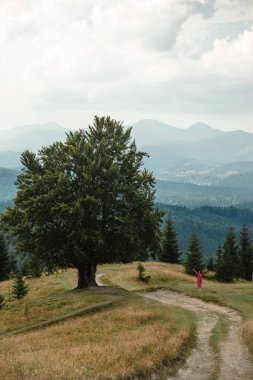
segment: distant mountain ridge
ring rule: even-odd
[[[15,183],[19,172],[18,170],[3,168],[0,167],[0,202],[7,202],[12,201],[16,194],[16,188]]]
[[[35,151],[56,141],[60,141],[66,139],[66,133],[68,130],[55,123],[49,122],[48,123],[42,124],[25,125],[6,130],[0,132],[0,151],[8,151],[21,152],[26,149],[34,150]]]
[[[167,181],[167,186],[158,183],[157,197],[167,203],[174,204],[201,205],[205,202],[216,205],[244,203],[253,200],[252,188],[253,172],[253,134],[239,130],[230,132],[221,131],[201,122],[196,123],[186,129],[178,128],[156,120],[144,119],[132,125],[132,136],[136,141],[138,149],[147,152],[150,157],[144,159],[145,167],[153,172],[157,180]],[[50,122],[43,124],[25,125],[0,132],[0,167],[16,169],[20,168],[20,155],[23,150],[28,149],[35,151],[56,141],[64,141],[68,130],[55,123]],[[198,185],[198,187],[190,187],[186,184]]]
[[[186,129],[177,128],[152,120],[143,120],[133,125],[133,135],[136,140],[137,146],[147,152],[151,157],[145,160],[146,167],[153,172],[156,178],[162,180],[181,182],[189,182],[200,185],[221,185],[232,187],[232,184],[237,187],[241,187],[248,186],[253,173],[253,134],[240,130],[226,132],[215,129],[204,123],[199,122]],[[242,165],[243,162],[249,162],[248,167]],[[226,168],[226,164],[231,166]]]
[[[186,129],[178,128],[161,122],[156,120],[148,119],[144,119],[132,125],[132,133],[138,145],[143,146],[168,144],[178,142],[193,142],[211,138],[217,136],[221,135],[226,132],[216,129],[215,129],[204,123],[198,122]]]

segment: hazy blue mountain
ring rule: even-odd
[[[169,144],[177,142],[193,142],[211,138],[222,134],[225,132],[213,128],[204,123],[199,122],[193,125],[187,129],[177,128],[173,126],[168,125],[159,121],[150,119],[145,119],[135,123],[132,127],[132,133],[136,140],[137,144],[141,147],[163,145]]]
[[[206,205],[213,206],[221,206],[223,207],[240,204],[245,202],[249,202],[253,199],[251,187],[214,186],[206,186],[187,183],[168,181],[164,181],[156,180],[156,198],[157,202],[169,205],[177,205],[191,207],[197,207]]]
[[[37,150],[43,146],[49,145],[56,141],[65,140],[67,130],[59,125],[55,123],[48,122],[44,124],[24,125],[0,132],[0,151],[12,151],[21,152],[26,149]]]
[[[133,125],[133,134],[136,139],[137,146],[148,153],[151,157],[145,159],[145,164],[148,169],[152,171],[157,179],[179,182],[188,182],[200,185],[210,185],[235,187],[248,187],[251,181],[253,171],[253,167],[250,163],[247,168],[245,162],[253,162],[253,134],[242,131],[225,132],[215,129],[204,123],[199,122],[186,129],[177,128],[160,122],[156,120],[142,120]]]
[[[18,168],[21,166],[20,159],[20,153],[11,151],[3,152],[0,151],[0,167],[9,168]]]
[[[225,205],[249,202],[253,200],[252,188],[253,172],[253,134],[241,131],[226,132],[220,131],[200,122],[193,125],[186,129],[177,128],[160,122],[156,120],[142,120],[133,125],[133,135],[136,139],[137,147],[149,153],[150,157],[145,159],[145,166],[154,173],[157,180],[161,180],[165,182],[157,182],[157,194],[158,200],[166,203],[195,206],[206,204],[213,205]],[[0,147],[0,167],[11,168],[20,168],[20,153],[25,149],[37,150],[54,142],[65,139],[67,130],[54,123],[47,123],[21,126],[1,132]],[[8,198],[14,192],[11,186]]]
[[[207,161],[210,161],[222,164],[226,163],[230,163],[234,161],[253,161],[253,134],[242,131],[233,131],[231,132],[226,132],[220,135],[210,139],[206,140],[202,140],[185,146],[185,151],[186,155],[194,159],[199,159]]]
[[[163,144],[182,140],[182,130],[178,128],[171,126],[156,120],[145,119],[135,123],[132,127],[132,134],[135,139],[138,146],[142,147],[152,145],[159,145]]]
[[[4,202],[9,201],[13,199],[16,193],[16,188],[15,183],[17,176],[19,172],[18,170],[2,168],[0,168],[0,202]]]
[[[188,141],[197,141],[209,139],[218,136],[223,135],[225,132],[222,131],[211,127],[208,125],[202,122],[197,122],[188,128],[184,130],[183,131],[184,139]]]

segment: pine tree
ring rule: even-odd
[[[178,245],[177,235],[175,230],[173,221],[171,217],[169,217],[166,222],[166,226],[165,228],[163,242],[162,251],[160,257],[160,261],[170,263],[179,263],[180,261],[179,256],[180,258],[180,254],[179,250]]]
[[[202,269],[203,267],[203,258],[201,249],[199,241],[197,236],[195,232],[193,232],[190,240],[186,256],[185,264],[186,272],[189,274],[193,274],[193,268],[198,271]]]
[[[225,240],[220,260],[220,264],[216,274],[217,278],[218,279],[225,282],[233,282],[234,278],[238,276],[240,268],[240,264],[237,245],[236,244],[236,237],[232,225],[228,230]]]
[[[14,280],[14,284],[12,288],[12,295],[17,299],[21,299],[25,297],[28,292],[28,286],[26,285],[22,275],[19,273]]]
[[[208,260],[207,267],[207,268],[209,271],[213,271],[214,269],[214,263],[213,256],[210,256]]]
[[[253,266],[253,250],[251,238],[249,228],[246,224],[244,224],[240,233],[240,243],[239,252],[241,260],[241,277],[247,280],[252,280]]]
[[[3,281],[8,279],[9,277],[9,265],[7,249],[6,245],[5,240],[2,234],[0,234],[0,281]]]
[[[148,283],[150,281],[151,277],[152,276],[146,276],[145,274],[146,270],[144,266],[142,265],[144,264],[139,263],[137,267],[138,271],[138,279],[141,281]]]
[[[220,269],[222,254],[222,249],[220,245],[219,245],[216,252],[216,261],[215,266],[216,275],[217,277],[217,273],[221,270]]]

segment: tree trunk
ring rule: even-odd
[[[78,289],[87,288],[89,285],[87,269],[87,265],[83,264],[77,267],[78,271],[78,285],[77,287]]]
[[[97,286],[96,279],[95,281],[96,270],[97,264],[93,263],[89,263],[87,264],[82,264],[77,267],[78,271],[78,284],[77,288],[80,289]]]
[[[88,272],[89,286],[93,287],[97,285],[95,277],[96,277],[96,272],[97,264],[96,264],[92,262],[88,264]]]

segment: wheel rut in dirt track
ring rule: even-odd
[[[180,368],[176,375],[168,378],[168,380],[235,380],[253,380],[253,366],[250,360],[248,351],[241,338],[241,318],[237,312],[229,308],[210,303],[179,293],[167,290],[160,290],[150,293],[138,293],[147,298],[167,304],[177,306],[192,311],[198,315],[197,330],[196,328],[197,340],[196,347],[191,352],[184,366]],[[230,320],[229,330],[226,339],[221,345],[219,354],[215,354],[210,346],[209,341],[212,331],[219,319],[220,315],[226,316]]]

